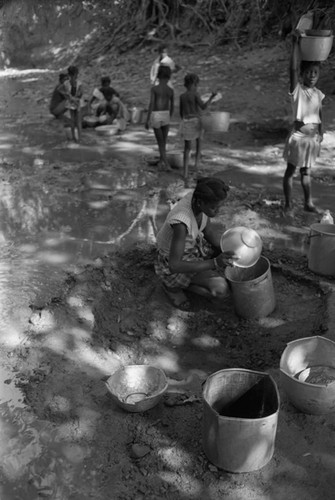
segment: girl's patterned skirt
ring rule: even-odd
[[[203,131],[201,125],[200,117],[195,117],[187,119],[183,119],[180,124],[179,132],[181,137],[184,141],[192,141],[202,137],[203,133]]]
[[[157,258],[155,264],[155,271],[165,285],[170,288],[180,288],[184,289],[188,288],[193,278],[197,273],[171,273],[169,266],[169,257],[158,251]],[[213,258],[215,251],[212,245],[211,245],[203,238],[197,238],[196,242],[193,248],[187,250],[182,260],[189,261],[202,261]]]
[[[283,156],[288,163],[300,168],[311,168],[315,163],[316,158],[319,156],[320,150],[320,137],[317,131],[314,135],[307,135],[299,131],[292,130],[286,141]]]

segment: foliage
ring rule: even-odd
[[[285,36],[291,32],[300,16],[309,9],[315,9],[321,17],[327,17],[328,23],[332,25],[335,21],[335,2],[331,0],[56,0],[51,4],[56,5],[56,11],[65,10],[71,18],[85,11],[101,26],[98,35],[91,41],[93,52],[97,55],[115,49],[122,53],[134,47],[167,41],[180,46],[192,48],[198,45],[206,45],[217,46],[229,43],[233,43],[239,46],[256,43],[269,36]],[[37,16],[41,16],[43,12],[48,12],[46,0],[29,0],[29,4]],[[0,0],[0,7],[14,3],[23,3],[27,0]]]
[[[123,52],[140,45],[167,40],[179,45],[190,48],[198,44],[219,45],[233,42],[238,45],[242,45],[257,42],[270,35],[280,35],[284,37],[291,32],[300,16],[309,9],[314,9],[322,15],[326,14],[331,25],[335,17],[335,6],[333,0],[175,0],[86,0],[85,5],[90,8],[95,15],[102,15],[102,29],[108,34],[108,38],[98,50],[102,52],[109,50],[113,47]]]

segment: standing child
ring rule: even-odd
[[[171,70],[171,76],[175,73],[180,70],[180,66],[175,63],[172,58],[169,57],[168,53],[168,49],[166,45],[161,45],[158,49],[159,54],[152,65],[150,72],[150,80],[152,85],[158,85],[159,82],[158,77],[159,66],[168,66]],[[170,77],[168,84],[172,89],[173,87],[172,78]]]
[[[71,125],[72,137],[74,140],[79,142],[81,137],[82,122],[82,118],[81,109],[83,106],[83,90],[81,82],[78,79],[79,69],[75,66],[70,66],[68,69],[69,82],[68,89],[68,102],[67,106],[70,111],[71,121]]]
[[[160,66],[158,73],[159,84],[152,87],[149,108],[145,126],[148,130],[150,122],[153,128],[159,149],[160,156],[159,167],[166,170],[172,170],[167,160],[166,151],[166,146],[169,129],[170,120],[172,116],[174,108],[174,91],[168,84],[171,74],[171,69],[167,66]]]
[[[293,126],[287,141],[284,152],[284,157],[287,162],[287,166],[283,180],[283,186],[285,201],[284,211],[289,212],[292,208],[292,199],[293,179],[297,166],[300,170],[301,184],[304,196],[304,210],[310,212],[320,212],[313,203],[311,193],[311,181],[310,172],[320,151],[320,146],[323,139],[322,122],[322,101],[325,96],[316,86],[320,72],[320,63],[317,61],[301,61],[300,66],[300,70],[301,82],[299,82],[299,48],[296,34],[293,39],[292,51],[290,61],[290,93],[293,115]]]
[[[180,97],[180,115],[182,120],[181,127],[181,134],[184,140],[184,156],[183,160],[184,168],[184,178],[187,179],[192,140],[196,140],[196,149],[195,172],[197,173],[199,163],[201,155],[201,141],[202,131],[200,119],[201,110],[205,110],[212,101],[216,94],[217,93],[212,93],[209,99],[205,102],[203,102],[197,91],[200,79],[196,74],[190,73],[185,76],[184,85],[187,90]]]

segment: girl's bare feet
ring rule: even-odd
[[[163,283],[163,288],[166,294],[171,302],[176,308],[183,309],[189,309],[190,305],[190,304],[185,294],[182,289],[174,288],[169,288],[165,285]]]
[[[166,171],[171,172],[173,170],[167,161],[160,160],[158,163],[158,170],[161,171]]]
[[[283,207],[282,208],[282,212],[283,216],[290,217],[292,217],[294,213],[293,207],[291,206],[285,206]]]
[[[323,211],[319,209],[319,208],[312,204],[305,204],[304,207],[304,211],[311,212],[309,213],[322,214],[323,212]]]
[[[167,171],[171,171],[173,170],[169,163],[167,162],[169,161],[165,161],[164,164],[166,172]]]

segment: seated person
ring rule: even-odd
[[[64,115],[67,110],[68,91],[65,83],[69,80],[69,76],[64,73],[60,73],[59,77],[59,81],[52,94],[49,109],[51,114],[53,114],[56,118],[60,118]]]
[[[110,86],[111,81],[109,77],[106,76],[101,78],[101,84],[100,88],[95,88],[89,103],[90,106],[96,116],[109,115],[109,121],[111,122],[117,117],[120,110],[120,101],[118,92]]]

